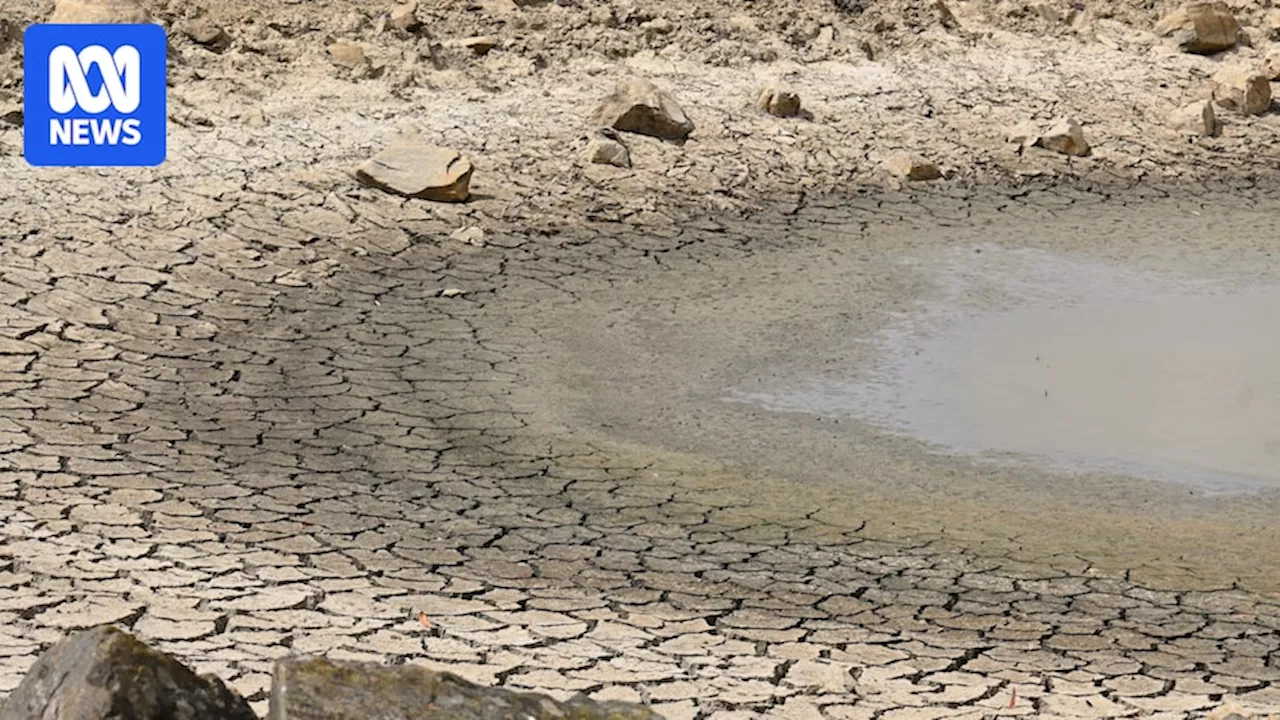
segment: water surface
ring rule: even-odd
[[[874,344],[877,362],[859,367],[827,366],[833,369],[798,377],[775,371],[773,380],[733,395],[773,410],[859,418],[891,431],[925,440],[945,452],[1041,464],[1056,470],[1116,473],[1189,483],[1206,488],[1280,485],[1280,287],[1137,272],[1120,265],[1074,259],[1038,251],[971,247],[951,252],[944,263],[930,270],[934,291],[875,337],[849,340]]]

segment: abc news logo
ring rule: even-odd
[[[112,108],[125,115],[136,111],[141,101],[141,78],[140,55],[136,47],[122,44],[113,54],[101,45],[89,46],[77,52],[67,45],[60,45],[49,53],[49,106],[53,112],[64,115],[77,110],[96,115]],[[50,119],[50,142],[54,145],[115,145],[121,143],[132,146],[142,141],[141,122],[138,118],[100,118]],[[95,68],[101,73],[102,82],[100,90],[94,94],[90,89],[86,70]]]
[[[166,37],[159,25],[48,25],[29,26],[24,36],[25,77],[24,90],[24,151],[29,164],[41,166],[139,166],[160,164],[166,155]]]

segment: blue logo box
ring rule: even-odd
[[[166,64],[167,39],[162,27],[152,24],[39,24],[28,27],[24,36],[24,155],[32,166],[154,166],[163,163],[167,153]]]

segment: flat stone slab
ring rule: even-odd
[[[454,150],[439,147],[411,137],[397,140],[358,168],[357,177],[361,182],[386,191],[410,197],[437,201],[458,202],[467,200],[469,196],[469,184],[473,169],[471,162]]]

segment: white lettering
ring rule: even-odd
[[[78,118],[71,121],[73,128],[73,145],[86,145],[90,144],[89,136],[90,134],[90,120],[82,118]]]
[[[50,144],[55,145],[63,144],[61,145],[71,144],[71,122],[67,120],[50,119]]]
[[[123,125],[124,135],[123,144],[130,146],[134,146],[141,142],[142,138],[140,127],[140,121],[136,119],[129,119],[124,121]]]
[[[119,140],[122,121],[118,118],[110,121],[91,120],[91,124],[94,144],[117,145]]]

